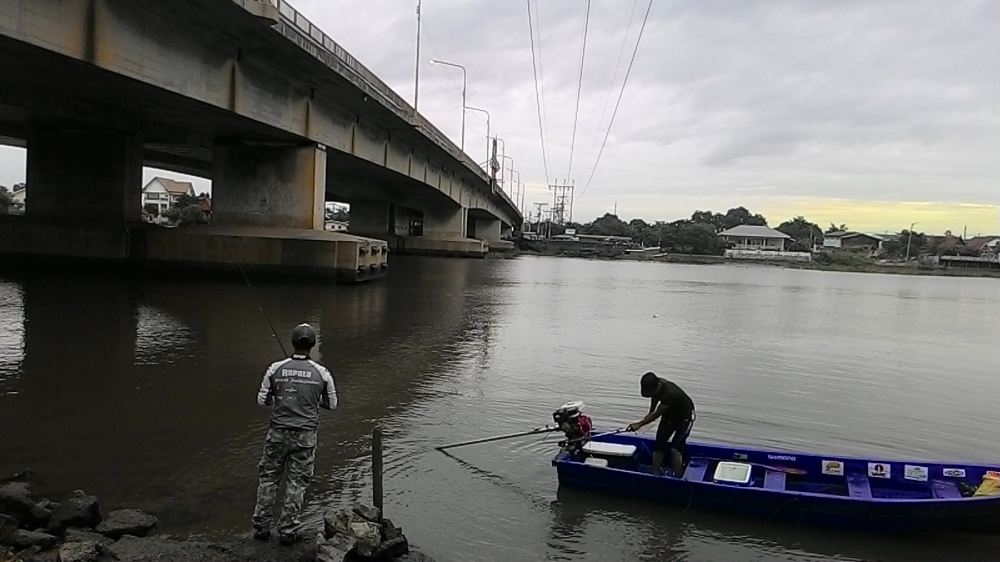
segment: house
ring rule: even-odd
[[[195,192],[192,182],[183,182],[161,177],[155,177],[142,188],[142,208],[154,216],[161,216],[172,207],[184,195],[195,197]]]
[[[824,234],[823,247],[829,249],[869,250],[872,251],[880,249],[885,240],[880,236],[851,231],[832,231]]]
[[[12,203],[15,209],[21,211],[25,210],[26,196],[27,189],[24,183],[14,185],[11,195],[12,199]]]
[[[325,231],[338,232],[346,232],[349,228],[349,223],[344,221],[330,220],[326,220],[324,225]]]
[[[785,252],[785,242],[792,239],[789,235],[765,226],[749,225],[739,225],[722,232],[717,235],[723,239],[727,247],[738,250],[764,250]]]
[[[1000,254],[1000,235],[995,235],[991,236],[980,236],[974,237],[966,241],[966,245],[972,250],[982,255],[996,255]]]

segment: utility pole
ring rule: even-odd
[[[541,233],[541,225],[543,212],[543,208],[548,206],[548,203],[542,202],[533,202],[537,209],[536,220],[536,233],[540,235]]]
[[[422,0],[417,0],[416,18],[417,22],[416,45],[415,79],[414,92],[414,113],[416,116],[418,104],[419,84],[420,52],[420,42],[421,20],[421,4]]]
[[[914,222],[915,223],[911,223],[910,228],[908,232],[908,239],[907,243],[906,252],[905,262],[909,263],[910,252],[910,248],[912,240],[913,228],[918,223]]]

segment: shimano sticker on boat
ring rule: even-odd
[[[891,477],[891,466],[889,463],[869,462],[868,465],[868,477],[887,479]]]
[[[797,457],[793,455],[773,454],[768,454],[767,457],[769,460],[782,461],[795,462],[797,459]]]
[[[929,478],[929,470],[927,466],[911,465],[904,465],[904,478],[908,480],[927,482]]]
[[[966,470],[963,468],[943,468],[942,471],[943,476],[947,477],[956,478],[966,478]]]
[[[827,460],[825,458],[822,462],[822,473],[826,475],[840,476],[844,476],[844,462],[837,460]]]

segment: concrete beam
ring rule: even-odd
[[[486,240],[492,243],[500,240],[502,232],[501,221],[495,218],[484,218],[478,217],[470,220],[475,220],[475,238],[482,240]]]
[[[142,148],[135,136],[113,132],[89,131],[47,131],[33,134],[28,138],[27,166],[27,183],[31,186],[26,199],[26,214],[35,217],[90,219],[120,222],[140,220],[142,165]]]
[[[213,152],[213,223],[227,225],[284,227],[323,230],[326,177],[326,151],[323,147],[216,146]]]

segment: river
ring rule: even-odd
[[[253,401],[264,367],[282,355],[257,307],[262,307],[283,338],[300,321],[312,322],[321,335],[317,356],[334,370],[343,406],[321,420],[317,466],[308,510],[312,520],[323,509],[370,497],[369,438],[375,424],[386,432],[386,511],[425,552],[442,560],[836,560],[996,559],[1000,538],[981,536],[885,537],[795,526],[558,489],[550,463],[554,439],[528,438],[455,449],[451,458],[431,449],[435,445],[545,425],[556,407],[569,399],[583,399],[599,426],[619,426],[642,417],[648,403],[638,396],[638,377],[649,369],[682,385],[698,405],[698,420],[691,438],[841,454],[1000,462],[996,412],[1000,403],[1000,284],[997,280],[804,271],[763,266],[710,266],[524,257],[510,260],[473,260],[394,257],[388,279],[357,286],[258,280],[251,289],[239,279],[64,273],[0,274],[0,475],[34,467],[38,491],[56,496],[80,487],[101,497],[105,509],[135,505],[161,516],[161,531],[211,536],[247,531],[256,487],[256,467],[269,415]]]

